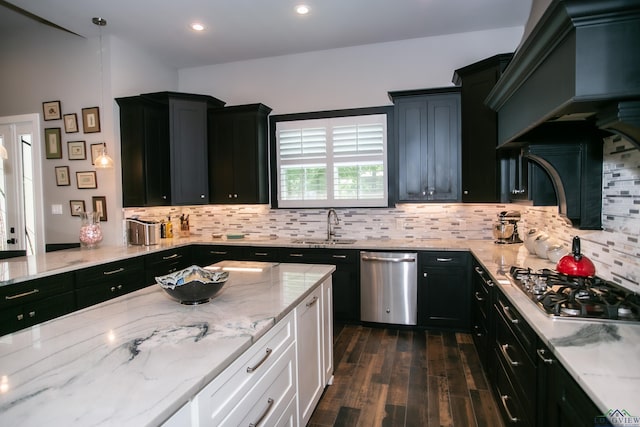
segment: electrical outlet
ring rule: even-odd
[[[51,205],[51,213],[54,215],[61,215],[63,214],[62,205],[60,204],[55,204]]]

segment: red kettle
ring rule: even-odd
[[[580,253],[580,241],[579,237],[575,236],[572,243],[572,253],[564,256],[557,262],[556,270],[560,273],[572,276],[585,277],[590,277],[595,276],[596,269],[592,261]]]

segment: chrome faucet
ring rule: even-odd
[[[335,232],[332,228],[332,225],[337,225],[339,224],[339,220],[338,216],[336,212],[332,207],[328,212],[327,217],[327,239],[328,241],[332,241],[334,236],[335,236]],[[332,223],[331,219],[333,215],[333,221]]]

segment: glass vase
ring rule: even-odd
[[[81,222],[80,233],[79,237],[82,247],[87,248],[96,248],[103,238],[100,223],[100,212],[84,212],[80,214]]]

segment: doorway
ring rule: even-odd
[[[44,252],[43,200],[42,196],[40,151],[39,114],[30,114],[17,116],[0,117],[0,144],[7,150],[8,158],[0,161],[0,259],[16,256],[31,255]]]

